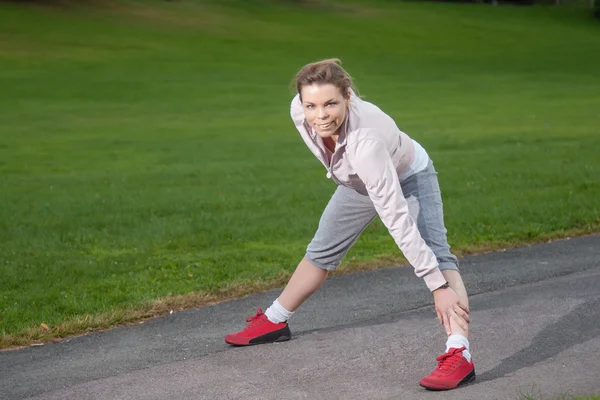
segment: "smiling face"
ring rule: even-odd
[[[347,92],[345,97],[340,90],[335,86],[331,84],[313,84],[303,87],[300,93],[305,117],[310,126],[323,138],[333,138],[337,143],[337,137],[342,124],[345,118],[348,102],[351,94]]]

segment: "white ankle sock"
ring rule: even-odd
[[[452,335],[448,337],[446,344],[446,352],[451,348],[459,348],[463,347],[467,348],[461,352],[467,361],[471,361],[471,355],[469,351],[469,341],[465,336],[461,335]]]
[[[269,320],[273,323],[279,323],[287,321],[294,313],[286,310],[278,301],[277,298],[270,307],[266,310],[265,314]]]

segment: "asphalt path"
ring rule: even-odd
[[[0,399],[440,399],[521,399],[526,395],[548,399],[579,395],[600,394],[600,235],[584,237],[467,257],[461,260],[461,272],[471,296],[471,348],[477,374],[476,382],[449,392],[429,392],[419,386],[418,381],[435,367],[435,357],[444,350],[445,334],[436,319],[431,295],[409,266],[402,266],[332,277],[303,305],[290,322],[294,339],[283,343],[246,347],[231,347],[223,342],[224,334],[242,329],[246,317],[253,314],[257,307],[266,308],[278,294],[278,290],[202,308],[176,313],[139,324],[74,338],[54,344],[0,352]]]

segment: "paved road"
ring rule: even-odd
[[[301,309],[290,322],[295,338],[286,343],[240,348],[230,347],[223,342],[223,334],[244,327],[244,318],[253,313],[257,306],[267,308],[279,291],[274,291],[216,305],[174,314],[138,325],[119,328],[44,346],[0,353],[0,399],[7,399],[435,399],[519,399],[522,394],[542,395],[545,400],[564,395],[600,394],[600,236],[597,235],[469,257],[461,260],[463,277],[471,294],[471,343],[478,376],[476,383],[445,393],[428,392],[418,386],[418,380],[435,366],[434,359],[443,349],[445,335],[437,323],[428,292],[409,267],[395,267],[331,278]]]

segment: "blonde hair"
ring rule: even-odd
[[[335,58],[331,58],[308,64],[301,68],[293,80],[292,83],[301,99],[301,91],[304,86],[309,86],[315,84],[331,84],[338,88],[344,98],[351,87],[355,92],[357,91],[354,87],[352,77],[342,68],[340,59]]]

